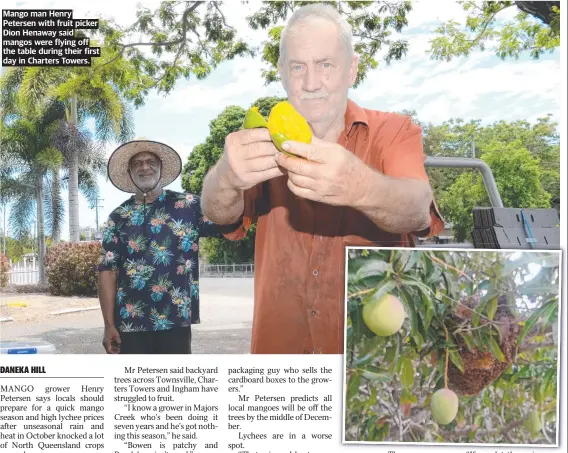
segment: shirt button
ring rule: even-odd
[[[312,316],[316,316],[316,311],[314,310],[312,310],[311,314]]]
[[[317,270],[313,270],[313,275],[316,276],[318,275],[318,271]]]

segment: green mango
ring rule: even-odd
[[[292,154],[283,150],[282,145],[285,141],[289,140],[289,139],[285,134],[278,132],[280,133],[271,134],[271,138],[274,144],[278,150],[288,156],[293,157],[301,157]]]
[[[264,118],[259,112],[257,107],[251,107],[247,112],[245,117],[243,126],[245,129],[260,128],[267,128],[268,124]]]

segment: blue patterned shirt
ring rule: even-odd
[[[169,330],[199,323],[199,266],[198,257],[200,237],[222,237],[221,226],[214,224],[203,217],[198,196],[165,190],[156,200],[145,205],[132,196],[112,212],[103,228],[102,247],[98,270],[117,270],[117,287],[115,313],[115,325],[120,332]]]

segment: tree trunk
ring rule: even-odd
[[[70,242],[79,242],[80,238],[79,211],[78,171],[78,150],[73,147],[70,151],[69,162],[69,179],[68,183],[69,199],[69,228]],[[71,99],[71,109],[70,122],[73,127],[77,127],[77,98],[74,94]]]
[[[53,243],[57,243],[60,241],[61,233],[61,228],[62,226],[60,222],[56,220],[56,213],[59,211],[60,207],[58,202],[60,198],[61,184],[61,179],[59,173],[59,169],[55,169],[52,173],[52,181],[51,190],[52,194],[51,198],[52,206],[51,205],[53,219],[52,238]]]
[[[46,282],[45,273],[45,255],[46,251],[45,244],[44,221],[44,199],[43,176],[39,171],[37,178],[37,224],[38,246],[38,283],[43,286]]]

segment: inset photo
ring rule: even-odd
[[[561,251],[534,251],[352,248],[347,249],[346,293],[344,411],[344,443],[382,443],[558,446],[558,399]]]

